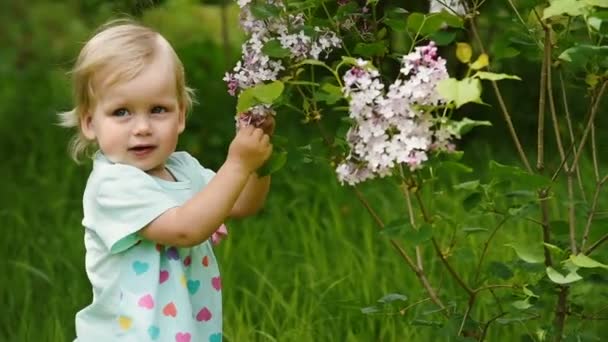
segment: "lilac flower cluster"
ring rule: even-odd
[[[262,20],[256,18],[251,11],[251,0],[237,0],[241,10],[240,22],[243,29],[249,35],[249,39],[242,45],[243,59],[237,63],[232,72],[226,73],[224,79],[228,85],[229,93],[234,96],[239,91],[263,82],[276,80],[279,74],[285,67],[282,59],[272,59],[261,51],[265,44],[275,39],[280,43],[281,47],[289,51],[289,62],[297,62],[307,58],[319,59],[323,53],[327,54],[334,48],[341,46],[341,39],[332,31],[326,28],[314,27],[314,36],[307,35],[304,31],[305,18],[303,13],[283,15]],[[279,0],[267,0],[267,3],[284,11],[285,5]]]
[[[431,110],[445,103],[436,91],[436,87],[439,82],[449,77],[446,68],[446,61],[437,55],[437,49],[433,42],[428,45],[418,47],[411,53],[403,57],[400,72],[397,79],[386,91],[379,74],[367,61],[359,60],[343,77],[345,86],[342,91],[349,100],[349,115],[355,122],[349,130],[346,138],[350,148],[349,154],[336,170],[339,180],[352,185],[372,178],[390,175],[395,167],[404,163],[411,170],[419,169],[427,159],[429,152],[440,150],[454,150],[451,141],[454,137],[443,120],[433,117]]]
[[[437,13],[443,11],[441,10],[446,10],[448,13],[452,12],[458,15],[462,15],[466,14],[466,9],[463,4],[463,0],[430,0],[430,6],[429,13]]]
[[[281,47],[289,51],[289,63],[298,62],[306,58],[319,59],[323,53],[328,54],[333,48],[340,47],[342,42],[333,31],[326,28],[314,27],[314,36],[309,36],[304,31],[305,18],[303,13],[287,14],[262,20],[255,17],[251,10],[251,0],[237,0],[240,10],[240,22],[243,29],[250,37],[242,46],[242,59],[238,62],[231,72],[227,72],[223,80],[227,82],[228,91],[232,96],[236,96],[238,92],[264,82],[277,80],[280,72],[285,69],[284,60],[280,59],[273,59],[262,51],[265,44],[272,40],[277,40]],[[266,115],[276,114],[270,105],[259,105],[251,108],[246,113],[239,113],[237,119],[237,125],[242,125],[246,123],[261,123]],[[285,6],[281,0],[266,0],[267,4],[271,5],[285,12]]]

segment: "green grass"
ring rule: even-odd
[[[330,171],[312,167],[304,170],[284,170],[274,180],[270,197],[264,211],[257,217],[229,223],[230,237],[216,249],[223,276],[225,337],[229,341],[435,341],[441,329],[431,326],[409,324],[415,320],[433,321],[441,317],[428,301],[413,307],[402,316],[397,310],[427,297],[417,279],[393,249],[349,188],[340,187]],[[65,135],[58,129],[8,136],[13,148],[0,172],[5,182],[0,200],[0,218],[2,233],[0,244],[0,299],[3,307],[0,322],[0,341],[71,341],[74,336],[74,314],[91,301],[91,291],[84,272],[83,232],[81,226],[81,196],[89,167],[72,165],[65,152]],[[371,204],[386,222],[404,215],[405,202],[397,191],[381,181],[361,187]],[[529,224],[513,224],[504,227],[491,247],[485,265],[494,260],[516,263],[516,256],[503,243],[540,239],[540,230]],[[425,268],[444,301],[464,304],[462,291],[456,287],[441,264],[433,261],[431,247],[424,247]],[[464,243],[456,246],[450,259],[456,269],[469,279],[480,252],[484,234],[476,234],[463,239]],[[496,219],[489,217],[475,218],[460,207],[460,194],[424,194],[433,197],[433,209],[456,213],[459,220],[492,229]],[[513,325],[495,325],[489,330],[488,341],[513,341],[523,334],[532,335],[540,323],[534,321]],[[405,294],[409,300],[388,312],[368,315],[362,313],[361,308],[369,306],[388,293]],[[486,319],[497,312],[492,296],[482,295],[472,317]],[[444,246],[448,244],[449,232],[446,227],[438,227],[435,232]]]

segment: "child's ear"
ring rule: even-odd
[[[185,130],[186,113],[186,109],[185,106],[180,106],[179,112],[179,116],[178,121],[179,119],[178,126],[178,132],[181,133]]]
[[[94,129],[93,119],[91,114],[87,113],[82,119],[80,122],[80,127],[83,135],[89,140],[95,140],[96,137]]]

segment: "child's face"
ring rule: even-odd
[[[135,166],[153,175],[163,175],[165,163],[170,154],[174,152],[179,134],[185,129],[185,108],[178,103],[175,78],[172,63],[168,56],[160,55],[132,80],[105,86],[103,77],[99,77],[100,84],[96,84],[97,95],[90,112],[81,123],[82,133],[89,139],[96,140],[101,150],[110,161]]]

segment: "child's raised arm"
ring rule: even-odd
[[[210,237],[229,215],[234,205],[245,186],[251,174],[270,156],[272,149],[268,136],[260,128],[246,127],[239,130],[230,146],[226,161],[207,185],[196,195],[181,206],[169,209],[154,220],[139,232],[144,238],[163,244],[181,247],[188,247],[198,245]]]

